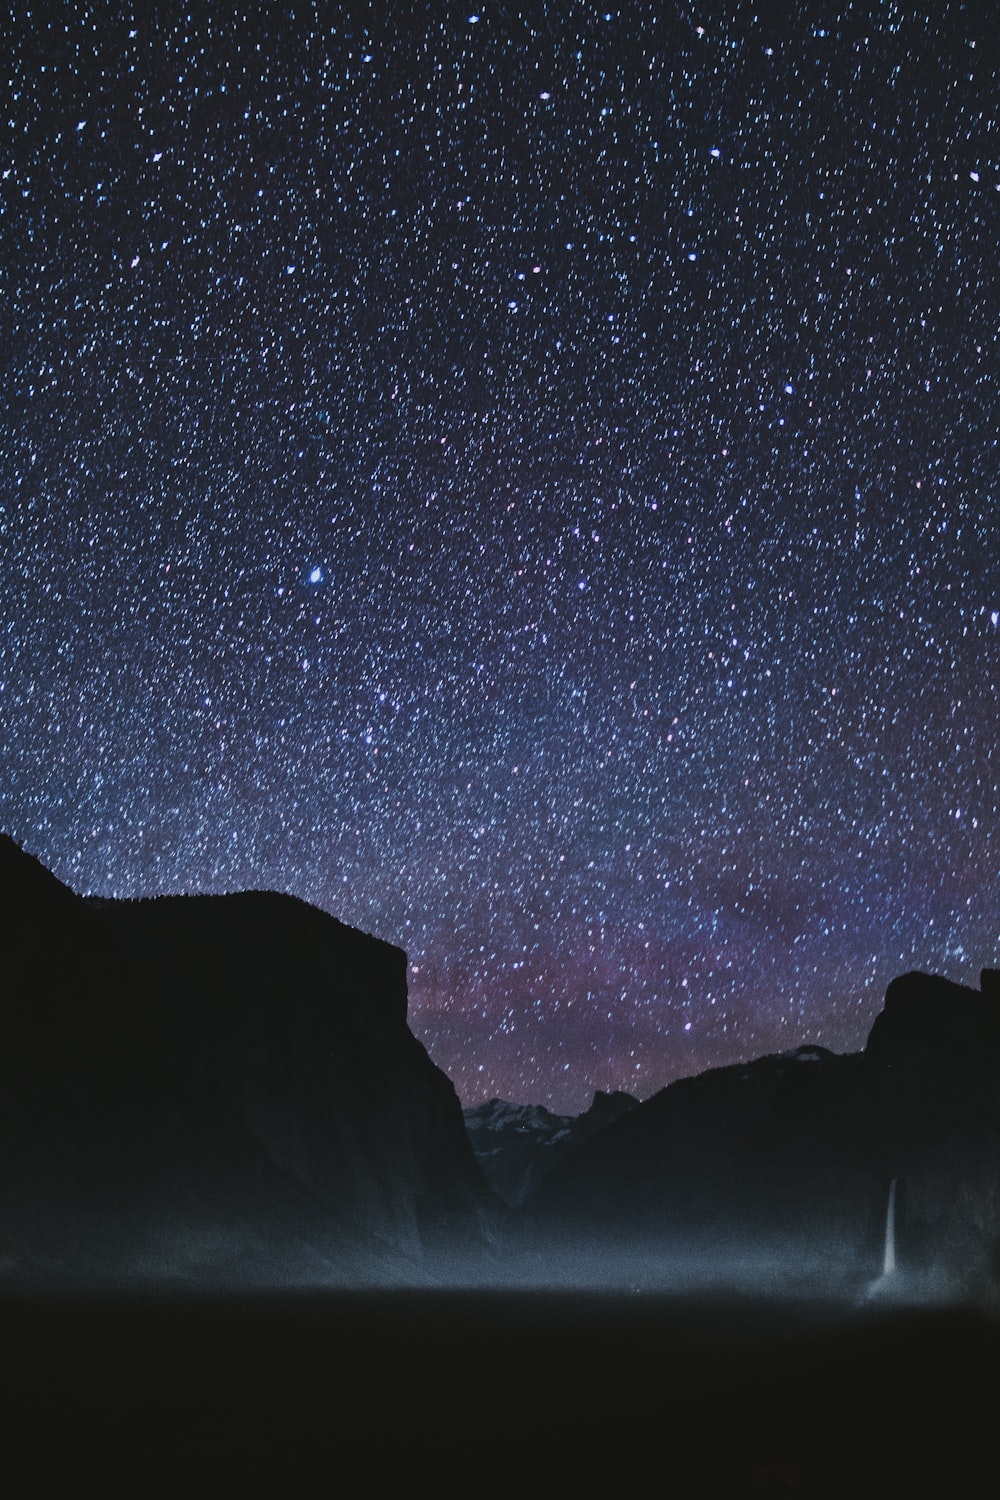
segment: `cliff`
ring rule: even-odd
[[[178,897],[136,902],[99,902],[100,915],[115,936],[167,1058],[196,1087],[225,1102],[274,1162],[326,1206],[411,1255],[452,1234],[475,1239],[483,1185],[466,1140],[459,1103],[450,1080],[433,1064],[406,1024],[406,955],[399,949],[347,926],[301,900],[272,893],[249,892],[219,897]]]
[[[470,1151],[454,1089],[406,1027],[405,955],[292,898],[262,893],[121,903],[80,899],[8,839],[0,839],[0,899],[8,916],[2,958],[0,1086],[0,1264],[9,1275],[127,1279],[134,1276],[300,1280],[391,1280],[421,1272],[441,1247],[482,1247],[486,1189]]]

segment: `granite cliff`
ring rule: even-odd
[[[88,901],[76,895],[7,838],[0,841],[0,894],[8,917],[3,956],[3,1050],[0,1059],[0,1231],[7,1274],[225,1276],[391,1280],[428,1266],[442,1247],[477,1250],[485,1243],[488,1194],[469,1147],[455,1091],[406,1026],[405,954],[291,897],[262,893],[125,902]]]

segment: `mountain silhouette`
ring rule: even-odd
[[[831,1286],[874,1278],[880,1265],[889,1185],[897,1180],[896,1253],[912,1287],[995,1298],[1000,1240],[1000,987],[995,971],[985,970],[980,992],[922,972],[893,980],[863,1052],[841,1056],[812,1045],[673,1083],[598,1134],[548,1174],[526,1204],[516,1234],[537,1249],[554,1240],[612,1261],[623,1250],[654,1268],[665,1253],[735,1268],[740,1259],[822,1274]]]
[[[510,1200],[535,1183],[522,1206],[501,1211],[476,1164],[455,1092],[406,1027],[405,955],[296,900],[271,893],[116,902],[78,897],[9,839],[0,839],[0,897],[7,920],[0,969],[0,1302],[6,1350],[1,1388],[8,1458],[75,1484],[86,1468],[142,1486],[151,1461],[175,1466],[185,1487],[273,1492],[299,1473],[350,1474],[387,1489],[462,1462],[488,1490],[605,1488],[662,1465],[692,1493],[822,1494],[972,1486],[992,1457],[997,1249],[1000,1229],[1000,975],[985,970],[978,992],[923,973],[894,980],[863,1052],[840,1057],[813,1045],[677,1082],[642,1103],[602,1094],[577,1121],[495,1101],[468,1114],[480,1159],[508,1151]],[[871,1285],[903,1285],[908,1304],[858,1298]],[[462,1283],[445,1284],[463,1255]]]
[[[584,1264],[589,1276],[661,1286],[682,1260],[723,1278],[752,1263],[845,1289],[872,1283],[882,1266],[887,1200],[892,1182],[895,1263],[908,1286],[996,1300],[1000,1252],[1000,974],[984,969],[979,991],[919,972],[893,980],[863,1052],[840,1056],[813,1045],[678,1081],[639,1105],[625,1095],[599,1095],[579,1119],[494,1101],[463,1114],[453,1087],[406,1026],[406,955],[293,897],[264,892],[122,901],[78,897],[7,837],[0,840],[0,897],[7,915],[0,1064],[0,1276],[79,1280],[150,1278],[265,1284],[276,1275],[292,1283],[391,1284],[418,1275],[571,1279]]]

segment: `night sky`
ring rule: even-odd
[[[692,4],[319,5],[264,7],[39,4],[6,23],[6,128],[0,163],[0,562],[0,825],[78,891],[122,895],[267,887],[295,893],[408,950],[411,1024],[468,1103],[496,1095],[579,1110],[598,1086],[647,1094],[676,1076],[807,1042],[857,1049],[894,974],[924,966],[968,983],[1000,956],[998,877],[998,261],[1000,235],[1000,43],[993,5]]]

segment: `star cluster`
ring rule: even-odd
[[[292,891],[408,950],[411,1024],[469,1103],[495,1094],[581,1109],[595,1086],[648,1092],[683,1073],[806,1042],[859,1047],[891,976],[921,966],[970,983],[999,953],[997,749],[1000,588],[997,560],[1000,142],[996,21],[974,4],[717,5],[331,6],[291,2],[253,14],[220,6],[33,5],[10,27],[0,230],[5,406],[0,432],[0,824],[76,889],[113,894],[268,887]]]

